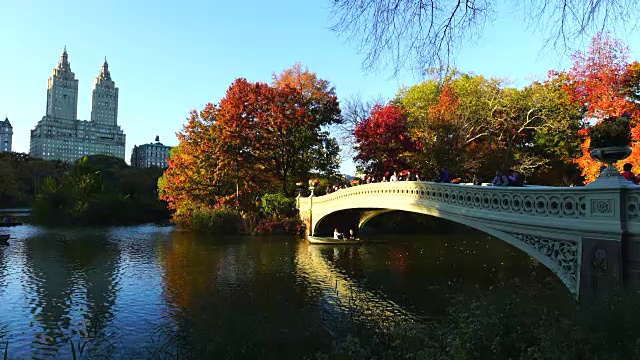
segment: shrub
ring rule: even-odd
[[[630,119],[624,116],[619,117],[612,117],[604,119],[589,130],[589,134],[591,141],[590,145],[591,149],[618,146],[627,146],[631,142]]]
[[[193,230],[210,233],[228,235],[240,233],[243,229],[241,216],[237,211],[226,208],[221,208],[217,209],[199,209],[194,211],[191,215],[191,221],[190,228]]]
[[[283,234],[300,235],[300,236],[304,235],[305,227],[304,223],[298,218],[282,218],[276,219],[272,218],[259,222],[255,230],[256,234],[266,235]]]
[[[337,322],[338,329],[331,349],[326,353],[318,353],[316,358],[350,358],[383,359],[393,358],[412,359],[591,359],[640,359],[640,314],[629,310],[640,306],[640,297],[637,293],[620,291],[566,308],[550,307],[545,303],[552,300],[548,296],[524,298],[510,291],[485,296],[452,298],[450,306],[444,316],[434,316],[428,319],[400,320],[379,329],[371,329],[346,317]],[[359,304],[350,302],[351,312],[363,316],[370,313],[364,306]]]
[[[291,215],[295,206],[295,200],[288,198],[282,193],[276,193],[274,194],[267,194],[263,195],[261,199],[260,212],[263,217],[268,218],[274,218]]]

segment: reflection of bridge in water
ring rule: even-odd
[[[317,288],[322,289],[321,300],[332,310],[336,310],[342,313],[349,313],[357,319],[364,320],[368,323],[374,323],[384,327],[395,321],[415,321],[415,316],[396,303],[390,300],[383,295],[367,289],[342,272],[322,255],[325,250],[330,251],[334,257],[352,255],[357,252],[357,256],[366,256],[366,249],[357,247],[337,248],[332,248],[322,245],[312,245],[300,244],[296,258],[297,273],[305,275],[311,281],[321,285]]]
[[[640,287],[640,187],[634,185],[615,174],[610,176],[605,172],[598,180],[586,187],[493,187],[408,181],[368,184],[341,190],[325,196],[298,198],[297,207],[310,235],[330,235],[334,228],[362,228],[367,221],[383,213],[397,210],[424,214],[445,219],[483,231],[518,248],[548,267],[576,297],[581,293],[612,287]]]

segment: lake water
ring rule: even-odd
[[[544,292],[561,303],[571,303],[571,297],[560,281],[543,266],[523,253],[498,240],[472,230],[458,229],[442,234],[382,237],[389,243],[355,246],[315,246],[294,237],[232,237],[221,239],[153,225],[91,229],[45,229],[27,225],[8,229],[0,229],[0,233],[10,232],[13,238],[9,246],[0,246],[0,357],[7,342],[9,358],[71,359],[74,353],[89,358],[97,355],[109,358],[255,358],[300,358],[329,350],[338,327],[347,318],[371,328],[384,327],[394,322],[417,321],[444,315],[453,298],[460,295],[472,298],[477,294],[493,291],[522,292],[523,301],[527,301],[531,293]]]

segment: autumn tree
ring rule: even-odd
[[[370,115],[356,126],[354,132],[357,154],[354,158],[359,168],[370,174],[380,178],[387,171],[392,172],[410,168],[409,157],[416,152],[418,145],[410,137],[408,132],[406,115],[401,107],[390,103],[384,106],[380,105],[374,106]]]
[[[586,52],[578,51],[573,56],[573,66],[568,73],[570,81],[565,87],[565,91],[581,106],[586,110],[586,117],[594,122],[598,122],[609,116],[618,116],[628,111],[634,120],[632,124],[632,145],[633,153],[631,157],[616,165],[621,168],[623,162],[630,162],[636,167],[640,166],[640,143],[640,132],[637,121],[640,111],[640,105],[633,100],[634,84],[630,80],[637,76],[635,65],[629,63],[629,51],[626,46],[606,33],[598,33],[593,38]],[[583,154],[576,161],[583,170],[583,174],[587,182],[593,181],[599,175],[601,163],[590,157],[590,140],[587,135],[582,145]]]
[[[528,176],[554,168],[545,176],[536,177],[536,182],[559,184],[563,182],[563,171],[557,169],[571,163],[579,147],[578,131],[581,127],[582,114],[563,90],[565,83],[555,78],[541,83],[537,82],[522,89],[510,88],[505,81],[472,74],[453,72],[443,79],[432,79],[402,90],[394,101],[406,110],[410,136],[422,144],[422,149],[415,157],[415,164],[428,174],[443,166],[447,166],[453,174],[467,180],[474,174],[489,180],[496,169],[514,169]]]
[[[335,88],[329,81],[318,77],[316,73],[303,66],[299,63],[295,63],[292,67],[284,70],[279,74],[272,73],[272,86],[278,89],[285,90],[289,88],[295,89],[302,94],[298,105],[306,110],[306,114],[311,118],[312,122],[307,124],[305,128],[311,137],[307,139],[306,145],[299,144],[295,147],[301,147],[307,150],[299,154],[302,158],[296,159],[298,167],[303,163],[309,165],[308,169],[304,170],[305,165],[292,174],[301,180],[309,176],[309,171],[315,175],[323,175],[327,177],[334,177],[338,174],[339,166],[339,156],[340,148],[336,139],[331,136],[331,129],[341,126],[344,122]],[[296,180],[291,178],[287,180],[286,193],[292,190],[292,183]]]
[[[265,83],[251,83],[244,79],[237,79],[230,87],[214,113],[215,121],[211,129],[215,133],[216,139],[214,150],[216,157],[214,177],[223,191],[223,196],[219,201],[226,203],[235,199],[236,204],[248,211],[252,211],[252,205],[259,196],[257,192],[261,187],[264,192],[274,189],[273,185],[276,180],[273,171],[264,160],[265,149],[267,138],[263,127],[265,123],[264,118],[271,115],[272,102],[271,95],[272,89]]]
[[[314,121],[314,125],[318,127],[323,127],[341,123],[342,121],[340,108],[338,99],[335,93],[335,87],[327,80],[318,78],[317,74],[312,72],[306,67],[303,68],[300,63],[296,63],[290,68],[286,69],[279,74],[272,74],[272,86],[279,89],[288,88],[288,87],[296,89],[301,93],[305,108]]]
[[[170,209],[175,210],[174,221],[180,224],[188,225],[193,211],[197,209],[214,207],[221,193],[217,183],[214,171],[218,157],[215,150],[217,141],[213,126],[215,121],[214,116],[216,108],[213,104],[207,104],[203,110],[199,112],[192,110],[182,131],[177,134],[180,145],[173,148],[167,161],[169,165],[164,174],[158,181],[159,197],[167,202]]]
[[[328,139],[323,138],[320,130],[308,107],[303,106],[307,103],[302,92],[295,88],[288,86],[280,88],[268,87],[268,92],[264,94],[267,102],[270,106],[258,119],[257,129],[262,144],[254,150],[262,167],[269,172],[274,172],[280,183],[280,191],[285,194],[292,194],[296,180],[307,177],[312,163],[315,163],[314,154],[320,154],[330,156],[321,146]]]
[[[636,103],[640,103],[640,62],[636,61],[628,65],[625,72],[625,76],[623,82],[623,87],[626,91],[625,95],[630,99],[636,102]]]
[[[422,150],[416,158],[416,165],[426,174],[430,174],[442,166],[447,166],[455,176],[463,176],[482,171],[487,171],[486,177],[498,166],[502,158],[500,152],[502,142],[502,131],[493,123],[498,121],[494,115],[501,109],[501,93],[500,81],[470,74],[461,74],[455,71],[443,79],[431,79],[409,88],[401,89],[395,101],[406,110],[410,133],[413,138],[423,144]]]
[[[337,116],[329,109],[322,109],[323,104],[330,107],[333,102],[337,108],[337,98],[311,91],[306,93],[292,82],[282,83],[277,86],[261,83],[252,83],[244,79],[237,79],[229,88],[224,98],[217,105],[209,104],[200,112],[193,111],[182,132],[178,134],[180,144],[172,154],[164,178],[159,181],[160,196],[169,202],[171,208],[176,210],[175,220],[188,226],[191,214],[198,209],[215,209],[223,207],[236,207],[244,214],[255,214],[258,199],[264,192],[275,192],[292,193],[296,179],[307,177],[310,172],[333,172],[337,167],[339,150],[334,139],[330,138],[320,127],[339,120],[339,106]],[[320,88],[329,86],[323,81]]]

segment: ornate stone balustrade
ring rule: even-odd
[[[404,198],[410,200],[424,200],[436,203],[497,212],[524,214],[536,216],[547,216],[569,218],[584,218],[587,210],[587,204],[585,200],[584,188],[523,187],[503,187],[477,186],[411,181],[413,182],[391,182],[363,185],[340,190],[332,194],[314,197],[313,201],[314,205],[322,205],[340,200],[348,200],[363,196]],[[306,202],[309,198],[301,198],[301,207]],[[600,211],[606,211],[604,204],[600,204]]]

